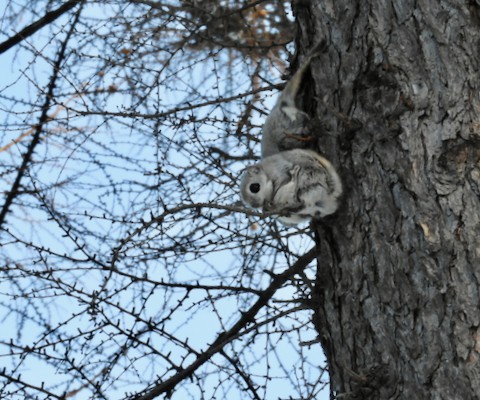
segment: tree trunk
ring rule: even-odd
[[[480,272],[480,224],[479,220],[480,172],[479,70],[480,6],[477,2],[425,0],[385,1],[328,0],[297,3],[294,9],[300,25],[300,47],[305,51],[324,38],[328,48],[313,64],[316,115],[323,125],[320,150],[337,165],[344,181],[345,199],[337,215],[322,222],[317,228],[319,250],[314,322],[329,363],[332,397],[363,399],[475,399],[480,394],[480,321],[479,294]]]

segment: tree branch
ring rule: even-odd
[[[55,20],[68,11],[75,7],[82,0],[69,0],[59,8],[53,11],[48,12],[41,18],[35,22],[29,25],[2,43],[0,43],[0,54],[4,53],[11,48],[24,40],[28,37],[32,35],[42,28]]]
[[[42,112],[38,123],[35,127],[35,131],[26,152],[24,153],[22,163],[18,170],[17,175],[10,191],[8,191],[5,201],[0,212],[0,227],[4,224],[6,216],[11,205],[18,192],[19,186],[36,147],[40,141],[40,137],[44,125],[49,119],[48,111],[49,111],[60,69],[62,63],[65,58],[65,55],[67,44],[74,30],[74,28],[79,18],[81,9],[79,9],[64,40],[61,45],[57,58],[53,65],[53,72],[48,85],[45,101],[42,107]],[[79,1],[74,1],[75,5]]]
[[[292,276],[304,270],[308,265],[316,256],[316,248],[311,248],[306,254],[302,256],[289,268],[281,274],[274,275],[271,283],[261,294],[258,299],[249,310],[243,313],[241,318],[237,321],[231,329],[220,334],[207,350],[201,353],[196,360],[186,368],[181,370],[176,374],[165,381],[157,384],[151,389],[146,391],[146,393],[133,396],[132,399],[137,400],[151,400],[163,393],[168,393],[172,391],[178,383],[189,377],[201,366],[217,353],[221,352],[225,345],[237,336],[241,330],[250,322],[254,321],[256,315],[270,300],[278,289],[282,287]]]
[[[0,372],[0,377],[5,378],[8,383],[14,383],[22,387],[33,389],[37,392],[48,396],[48,398],[62,400],[66,397],[57,395],[54,393],[48,390],[44,387],[44,382],[41,383],[41,385],[34,385],[30,383],[26,380],[21,379],[21,374],[17,375],[17,377],[7,374],[4,367]]]

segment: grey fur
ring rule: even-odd
[[[307,128],[310,118],[308,114],[298,108],[296,102],[296,98],[305,73],[310,65],[311,61],[315,54],[308,57],[286,85],[275,105],[266,120],[262,130],[261,153],[263,158],[276,154],[282,151],[304,147],[304,142],[294,138],[308,135]]]
[[[278,219],[286,225],[295,225],[315,217],[323,217],[337,211],[339,198],[342,193],[342,186],[340,178],[331,163],[314,151],[301,149],[294,150],[284,151],[265,158],[260,162],[247,168],[241,179],[241,193],[242,199],[245,204],[254,208],[260,208],[264,211],[278,214]]]

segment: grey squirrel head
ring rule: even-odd
[[[241,188],[241,197],[243,202],[247,205],[253,208],[262,208],[271,201],[273,194],[273,183],[260,165],[252,165],[254,166],[247,167],[242,176],[240,188]]]

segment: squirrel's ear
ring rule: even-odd
[[[242,171],[250,175],[254,175],[260,173],[261,169],[262,168],[257,165],[252,165],[247,167]]]
[[[243,180],[258,176],[261,170],[261,168],[256,165],[251,165],[241,170],[240,175],[240,176],[242,179]]]

